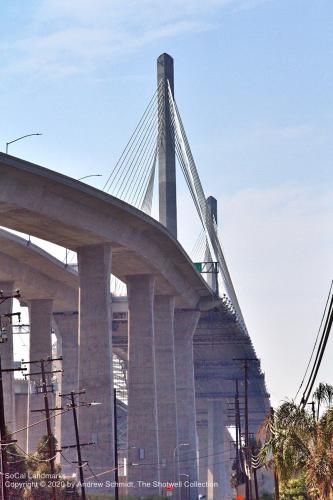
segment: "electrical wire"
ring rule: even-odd
[[[323,315],[322,316],[319,328],[316,337],[315,341],[306,369],[305,373],[303,377],[300,385],[294,398],[295,401],[302,387],[309,369],[318,341],[322,326],[326,313],[329,302],[329,299],[332,292],[333,283],[332,279],[328,296],[326,302]]]
[[[18,433],[26,430],[38,424],[46,422],[46,421],[56,417],[65,413],[71,410],[71,408],[70,408],[63,410],[63,411],[50,416],[50,417],[40,420],[22,428],[14,431],[12,431],[6,436],[4,436],[4,439]]]
[[[304,390],[302,399],[301,404],[303,409],[307,403],[312,391],[323,357],[329,337],[333,320],[333,295],[332,293],[330,305],[328,311],[325,323],[322,336],[320,342],[315,360],[312,370],[310,374],[309,380],[305,390]]]

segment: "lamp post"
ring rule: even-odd
[[[6,143],[6,154],[8,154],[8,146],[13,143],[21,140],[28,137],[35,136],[39,136],[43,134],[41,133],[30,133],[32,134],[27,134],[17,138],[11,141],[7,142]]]
[[[92,177],[99,177],[103,175],[101,174],[91,174],[84,176],[77,179],[78,180],[80,181],[87,178]]]
[[[179,443],[174,449],[174,471],[174,475],[177,483],[180,478],[180,473],[178,476],[177,474],[177,470],[179,474],[179,457],[177,454],[178,449],[185,446],[189,446],[189,443]],[[178,464],[178,468],[177,468],[177,464]]]
[[[188,474],[181,473],[180,476],[184,476],[187,477],[189,485],[188,483],[188,486],[187,495],[186,495],[188,500],[190,500],[190,475]]]
[[[90,174],[79,178],[76,180],[80,181],[87,178],[94,177],[99,177],[103,175],[101,174]],[[65,267],[69,266],[68,265],[68,258],[69,250],[67,247],[65,250]]]

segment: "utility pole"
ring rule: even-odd
[[[114,387],[114,451],[115,455],[114,459],[115,461],[115,500],[119,500],[119,482],[118,461],[118,450],[117,429],[117,391]]]
[[[0,357],[0,430],[1,458],[1,462],[2,468],[1,472],[2,482],[2,496],[3,500],[7,500],[8,498],[6,482],[7,464],[7,455],[6,446],[8,445],[7,440],[7,436],[4,407],[3,388],[2,373],[6,372],[23,371],[27,368],[18,368],[2,369],[1,356]]]
[[[0,424],[1,446],[1,453],[2,475],[2,496],[4,500],[8,499],[6,483],[5,479],[7,470],[7,464],[6,441],[6,428],[4,408],[3,393],[2,372],[3,372],[1,364],[1,355],[0,358]]]
[[[23,370],[21,368],[17,369],[2,369],[1,362],[1,356],[0,359],[0,439],[1,451],[2,481],[1,480],[2,488],[2,496],[3,500],[7,500],[8,497],[6,483],[7,459],[7,453],[6,448],[7,444],[6,427],[4,406],[2,373],[6,372],[21,371]],[[20,313],[6,313],[4,314],[0,314],[0,343],[4,343],[8,341],[8,335],[7,330],[8,322],[4,323],[4,319],[9,321],[9,324],[12,324],[12,317],[17,316],[20,323],[21,317]],[[9,299],[20,298],[20,292],[18,289],[14,294],[5,295],[2,289],[0,292],[0,305]]]
[[[54,484],[56,480],[55,463],[55,457],[56,453],[53,440],[54,436],[52,432],[50,419],[51,419],[49,403],[48,396],[49,391],[46,376],[47,375],[58,373],[62,373],[64,370],[45,371],[45,363],[55,361],[62,360],[62,355],[61,357],[55,358],[48,357],[46,360],[43,359],[35,361],[23,362],[23,364],[40,364],[40,372],[31,372],[24,377],[40,375],[42,376],[41,393],[43,394],[44,402],[44,408],[37,410],[32,410],[32,412],[45,412],[46,423],[48,440],[47,439],[50,468],[52,480],[52,496],[53,500],[56,500],[57,495],[56,492],[56,488]],[[52,408],[52,411],[61,410],[61,408]]]
[[[252,496],[251,485],[251,476],[250,467],[251,467],[249,459],[249,437],[248,414],[248,364],[245,360],[244,367],[244,381],[245,387],[244,385],[245,395],[245,449],[246,461],[248,470],[246,472],[246,484],[247,500],[251,500]]]
[[[4,294],[3,290],[0,290],[0,305],[6,301],[7,300],[11,298],[19,298],[21,297],[19,288],[17,289],[14,294],[8,295],[4,295]]]
[[[4,321],[4,319],[9,320],[9,324],[12,324],[12,318],[15,316],[19,317],[18,318],[19,324],[21,320],[21,313],[17,312],[18,313],[11,313],[1,314],[0,317],[0,343],[4,343],[7,342],[8,338],[7,329],[8,324]],[[5,295],[3,291],[4,290],[0,290],[0,305],[1,305],[6,301],[9,299],[20,298],[20,290],[16,290],[15,293],[9,295]]]
[[[275,500],[280,500],[279,484],[279,480],[275,465],[274,466],[274,477],[275,495]],[[270,409],[270,413],[271,425],[274,426],[274,409],[272,406]],[[273,459],[275,450],[273,448]]]
[[[236,438],[236,490],[238,494],[238,483],[240,476],[240,459],[241,437],[240,420],[239,401],[239,392],[238,381],[236,378],[235,384],[236,382],[235,403],[235,416]]]
[[[259,491],[258,487],[257,472],[257,467],[253,467],[254,483],[255,488],[255,492],[256,500],[259,500]],[[252,457],[254,452],[254,447],[252,445]]]
[[[246,468],[245,472],[246,474],[246,500],[252,500],[251,475],[251,469],[252,469],[250,457],[251,456],[249,442],[249,418],[248,395],[248,378],[249,362],[259,362],[258,358],[234,358],[234,361],[239,361],[243,363],[244,371],[244,387],[245,397],[244,395],[245,403],[245,446]]]
[[[83,466],[81,454],[81,447],[80,442],[78,425],[75,400],[75,395],[76,393],[72,391],[70,397],[71,395],[71,405],[73,416],[75,432],[76,443],[78,463],[79,471],[80,475],[81,489],[81,496],[83,500],[86,500],[85,488],[84,481]]]
[[[88,462],[82,462],[81,447],[86,446],[92,445],[96,444],[91,442],[87,443],[80,443],[79,431],[78,424],[76,408],[80,406],[94,406],[100,404],[95,402],[89,403],[75,403],[75,396],[85,394],[85,390],[81,390],[79,391],[72,391],[67,394],[60,394],[59,397],[65,397],[70,398],[70,402],[67,407],[72,410],[74,424],[76,443],[75,445],[68,446],[62,447],[63,449],[75,447],[77,451],[78,465],[80,478],[81,488],[81,499],[86,500],[86,496],[84,479],[83,466]]]

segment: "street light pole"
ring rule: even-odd
[[[177,471],[177,469],[179,474],[179,457],[177,453],[177,450],[181,447],[185,446],[189,446],[189,443],[179,443],[174,449],[174,469],[175,469],[174,473],[176,482],[178,482],[179,479],[180,481],[180,473],[178,476]],[[178,464],[178,469],[177,466],[177,462]]]
[[[182,473],[181,475],[180,473],[180,476],[184,476],[188,478],[188,482],[189,484],[187,492],[187,500],[190,500],[191,496],[190,498],[190,476],[191,475]]]
[[[27,134],[17,138],[11,141],[7,142],[6,143],[6,154],[8,154],[8,146],[13,143],[21,140],[28,137],[35,136],[39,136],[43,134],[41,133],[30,133],[32,134]]]
[[[99,177],[103,175],[101,174],[88,174],[90,175],[86,175],[77,179],[79,181],[81,181],[87,178],[94,177]],[[69,266],[68,265],[68,258],[69,250],[67,247],[65,250],[65,267]]]
[[[117,391],[114,387],[114,447],[115,469],[115,500],[119,500],[119,479],[118,460],[118,450],[117,429]]]
[[[103,175],[101,174],[91,174],[84,176],[77,179],[78,180],[80,181],[87,178],[94,177],[99,177]]]

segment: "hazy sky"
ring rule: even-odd
[[[333,271],[332,198],[332,172],[333,4],[331,0],[143,0],[139,1],[113,0],[12,0],[0,3],[0,42],[1,52],[0,83],[0,147],[4,150],[6,141],[30,132],[42,132],[44,136],[27,139],[11,146],[10,153],[74,177],[100,172],[104,177],[89,180],[95,187],[102,187],[154,91],[156,79],[156,59],[161,52],[169,52],[175,59],[176,84],[175,93],[206,193],[214,195],[219,201],[219,224],[223,245],[246,321],[262,364],[274,404],[285,396],[293,397],[300,382],[320,320]],[[179,181],[180,240],[187,249],[191,248],[200,229],[183,182]],[[319,379],[333,383],[332,353],[333,345],[330,341]]]

